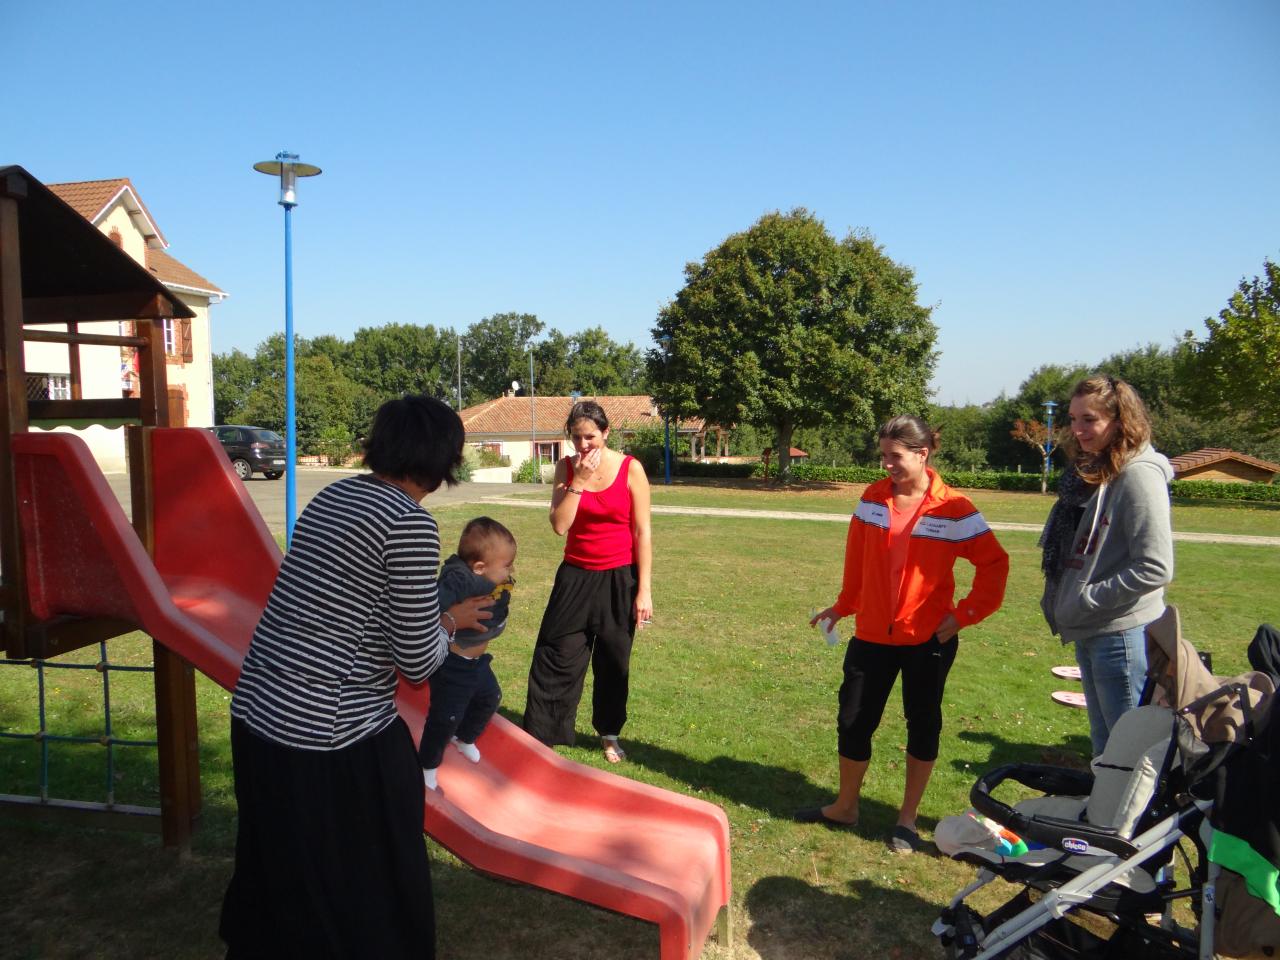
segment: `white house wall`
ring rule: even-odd
[[[86,399],[120,398],[122,394],[120,370],[120,347],[80,345],[80,357],[82,397]],[[101,468],[106,473],[126,472],[124,429],[94,425],[83,429],[61,426],[53,429],[58,432],[71,432],[83,439]],[[69,348],[64,344],[30,342],[23,345],[25,370],[31,374],[70,375]],[[119,335],[119,322],[81,323],[78,330],[85,333]],[[66,325],[50,325],[43,329],[66,330]]]
[[[110,236],[113,228],[120,232],[123,250],[137,262],[146,264],[146,240],[139,231],[122,202],[118,199],[108,212],[96,225],[105,234]]]
[[[197,315],[191,320],[192,332],[192,361],[185,364],[167,364],[168,386],[186,388],[186,400],[187,426],[201,427],[214,425],[214,401],[212,375],[211,329],[209,302],[207,298],[179,293],[179,298]]]

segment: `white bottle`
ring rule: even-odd
[[[822,632],[828,646],[834,647],[840,643],[841,638],[835,621],[828,618],[818,620],[815,626]],[[811,609],[810,614],[810,619],[813,620],[817,615],[818,611],[815,609]]]

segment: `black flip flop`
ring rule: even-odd
[[[895,853],[908,854],[917,852],[922,849],[923,844],[917,832],[901,825],[896,825],[893,830],[889,842],[890,847]]]
[[[821,806],[816,806],[798,809],[793,815],[793,820],[800,823],[806,823],[821,824],[834,829],[852,829],[857,826],[856,822],[850,823],[833,819],[825,815]]]

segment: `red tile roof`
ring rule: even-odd
[[[556,396],[551,397],[535,396],[532,406],[528,397],[509,396],[493,399],[462,410],[460,416],[468,435],[528,434],[532,426],[538,436],[560,435],[575,398]],[[596,401],[603,407],[612,429],[632,429],[663,426],[663,419],[658,414],[651,397],[644,395],[626,396],[598,396],[577,398]],[[700,418],[688,418],[672,424],[681,432],[697,432],[703,429],[704,421]]]
[[[167,244],[156,223],[128,178],[111,179],[46,185],[52,192],[92,223],[123,190],[128,189],[155,230],[159,239]],[[199,292],[226,296],[225,291],[164,251],[147,246],[145,267],[166,285],[192,289]]]
[[[167,285],[192,289],[199,292],[225,295],[224,291],[214,284],[162,250],[147,248],[146,253],[146,266],[159,280]]]
[[[1274,473],[1280,473],[1280,464],[1272,463],[1224,448],[1206,448],[1170,459],[1175,476],[1188,470],[1223,461],[1232,460],[1250,465]]]
[[[129,190],[142,212],[155,230],[157,236],[163,244],[168,245],[158,225],[128,177],[103,180],[50,184],[46,185],[52,192],[95,225],[97,219],[111,202],[125,189]]]

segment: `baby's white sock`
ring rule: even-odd
[[[438,768],[428,768],[423,770],[423,776],[426,787],[433,790],[438,790],[437,775]]]
[[[478,763],[481,758],[480,752],[474,744],[461,741],[456,737],[452,737],[451,741],[461,754],[473,763]]]

